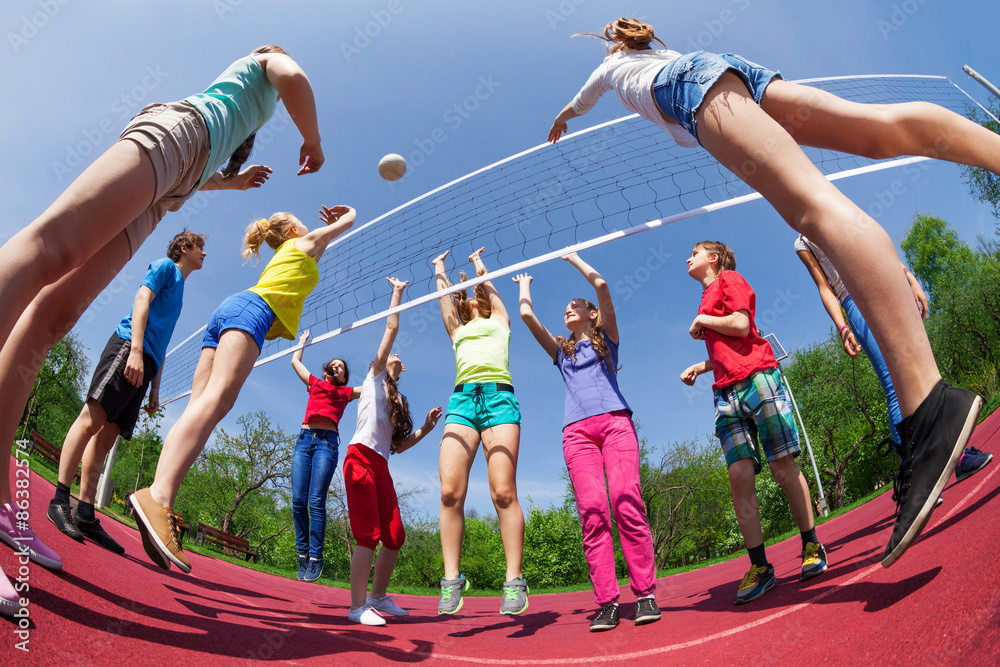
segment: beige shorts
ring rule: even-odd
[[[120,140],[128,139],[140,145],[146,152],[153,166],[156,183],[153,202],[147,210],[136,218],[125,228],[132,256],[152,232],[167,211],[177,211],[196,191],[210,154],[210,141],[208,129],[200,113],[192,106],[181,101],[168,104],[153,104],[146,107],[133,118],[120,136]]]

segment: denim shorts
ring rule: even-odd
[[[761,454],[770,462],[788,455],[798,456],[800,452],[799,438],[790,403],[787,399],[778,368],[756,372],[750,377],[732,385],[715,390],[716,434],[720,439],[728,467],[741,459],[749,459],[753,461],[755,473],[759,473],[762,467]]]
[[[461,391],[457,391],[452,394],[448,404],[446,424],[456,423],[468,426],[480,433],[487,428],[504,424],[520,424],[521,418],[518,401],[513,393],[506,390],[498,389],[496,383],[467,383],[463,385]]]
[[[710,89],[725,72],[733,71],[743,80],[756,103],[760,104],[764,91],[773,78],[781,78],[780,72],[765,68],[734,54],[714,54],[702,51],[698,51],[677,58],[664,67],[657,75],[652,88],[653,97],[661,111],[697,138],[695,114]]]
[[[252,335],[259,349],[262,349],[265,338],[276,317],[270,307],[262,297],[250,291],[243,291],[229,297],[215,310],[210,318],[202,344],[203,348],[214,348],[218,346],[221,335],[228,329],[239,329]]]

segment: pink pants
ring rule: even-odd
[[[608,497],[609,492],[624,554],[628,566],[631,589],[637,597],[650,594],[655,590],[656,573],[653,545],[640,490],[640,456],[636,432],[627,410],[620,410],[591,417],[565,426],[563,433],[563,449],[582,526],[584,549],[597,604],[604,605],[619,599],[619,587],[615,572],[615,565]]]

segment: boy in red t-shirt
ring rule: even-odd
[[[803,547],[801,581],[809,579],[827,570],[826,552],[816,536],[808,486],[794,459],[800,452],[797,430],[770,345],[757,332],[754,320],[755,295],[748,283],[735,269],[737,261],[729,247],[721,243],[704,241],[696,245],[687,261],[689,275],[704,286],[699,313],[690,327],[691,337],[706,342],[709,358],[686,369],[680,376],[684,384],[693,385],[698,375],[714,370],[716,432],[724,450],[737,520],[751,560],[751,567],[739,586],[735,600],[737,605],[757,599],[777,584],[773,566],[767,562],[754,480],[761,467],[761,452],[765,456],[774,479],[783,490],[801,534]]]

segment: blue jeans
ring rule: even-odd
[[[293,451],[291,478],[292,494],[292,513],[298,554],[307,554],[313,558],[322,559],[326,520],[326,499],[328,490],[337,465],[339,440],[338,431],[302,428]]]
[[[897,445],[901,442],[895,426],[902,420],[900,406],[886,364],[873,335],[859,310],[849,295],[843,302],[843,306],[847,315],[848,321],[858,342],[868,357],[884,390],[886,396],[892,439]]]

